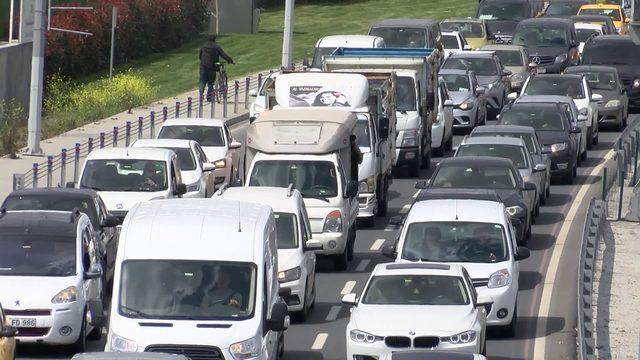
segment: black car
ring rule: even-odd
[[[580,22],[598,24],[603,25],[605,35],[613,35],[617,34],[617,30],[613,21],[611,17],[604,15],[574,15],[569,18],[575,23]]]
[[[538,18],[524,20],[519,23],[516,29],[513,40],[513,44],[523,46],[529,51],[529,61],[537,64],[537,73],[559,73],[569,66],[577,65],[579,61],[579,43],[573,21],[567,19],[551,18]]]
[[[536,14],[536,5],[528,0],[482,0],[479,4],[477,11],[476,17],[485,20],[490,38],[494,38],[497,43],[510,43],[518,23],[522,20],[534,17]]]
[[[481,189],[494,190],[505,205],[510,216],[516,219],[515,223],[517,230],[519,243],[523,243],[530,237],[532,220],[531,213],[524,197],[526,191],[536,191],[536,184],[524,181],[517,169],[510,159],[491,157],[479,157],[463,157],[443,159],[436,168],[429,182],[425,186],[428,191],[432,189]]]
[[[567,111],[562,104],[536,103],[516,103],[507,105],[501,114],[498,123],[500,125],[514,125],[529,126],[535,129],[543,146],[543,152],[551,155],[551,176],[561,176],[565,183],[572,184],[577,175],[577,170],[580,147],[578,135],[582,132],[580,128],[572,125],[567,115]]]
[[[403,48],[438,48],[442,51],[442,46],[439,41],[441,37],[439,21],[428,19],[386,19],[373,24],[369,30],[369,35],[382,37],[385,41],[386,47]]]
[[[569,18],[576,15],[582,5],[593,3],[593,1],[585,0],[556,0],[551,2],[550,2],[544,12],[543,17],[564,18]]]
[[[616,125],[621,132],[626,127],[628,114],[628,96],[624,85],[621,80],[615,67],[596,65],[582,65],[565,69],[565,74],[577,74],[584,75],[591,88],[603,97],[603,101],[598,107],[598,125]]]
[[[1,207],[7,211],[41,210],[70,211],[77,209],[88,216],[96,234],[96,238],[103,247],[101,250],[103,254],[105,272],[109,281],[112,279],[117,249],[117,235],[116,226],[119,225],[119,220],[109,214],[104,203],[96,191],[85,189],[57,188],[41,188],[15,191],[8,195]]]
[[[623,83],[629,99],[629,107],[635,110],[640,109],[640,45],[634,43],[629,35],[604,35],[593,38],[586,43],[583,51],[582,62],[583,65],[605,65],[615,67],[620,78]]]

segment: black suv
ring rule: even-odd
[[[535,18],[521,21],[517,26],[513,40],[513,44],[523,46],[528,49],[530,61],[536,63],[538,67],[537,73],[560,73],[569,66],[577,65],[579,61],[579,43],[573,22],[567,19],[549,18]]]
[[[485,20],[490,37],[496,40],[497,43],[510,43],[517,25],[522,20],[534,17],[536,14],[536,6],[530,0],[482,0],[479,4],[477,11],[476,17]]]

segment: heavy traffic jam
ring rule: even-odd
[[[224,120],[181,118],[164,121],[155,139],[139,139],[124,147],[93,150],[84,161],[77,181],[62,188],[16,190],[5,199],[0,210],[0,231],[4,240],[0,257],[0,312],[7,325],[0,325],[0,359],[12,359],[16,346],[64,346],[79,359],[98,359],[100,354],[86,354],[88,341],[106,337],[105,352],[145,352],[181,355],[170,359],[276,359],[285,356],[286,335],[312,315],[318,292],[315,270],[341,272],[348,268],[362,229],[395,225],[396,241],[378,248],[387,261],[373,265],[361,292],[345,291],[340,301],[351,310],[339,336],[347,347],[341,357],[349,360],[450,359],[485,359],[488,336],[514,337],[517,323],[520,263],[529,257],[533,224],[558,184],[572,184],[603,129],[625,129],[630,111],[640,105],[640,50],[627,33],[625,11],[616,1],[558,0],[544,5],[540,0],[481,0],[475,18],[423,19],[386,19],[371,25],[368,35],[330,35],[318,40],[312,58],[304,60],[303,68],[272,72],[254,92],[244,139],[235,139]],[[417,193],[408,211],[389,218],[393,179],[414,178]],[[429,179],[419,176],[427,167],[432,169]],[[454,148],[454,134],[465,137]]]

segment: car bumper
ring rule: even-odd
[[[552,153],[550,157],[551,159],[551,170],[550,172],[552,176],[560,176],[568,174],[572,171],[573,164],[576,160],[574,156],[568,151],[561,151],[563,152]]]
[[[412,347],[404,348],[388,347],[384,341],[378,341],[373,344],[364,344],[353,341],[347,336],[347,360],[360,360],[379,359],[384,356],[388,356],[394,352],[409,350],[417,350],[418,348]],[[422,348],[422,350],[454,351],[458,352],[475,354],[480,352],[480,339],[476,335],[476,339],[472,342],[465,344],[453,344],[441,342],[434,348]],[[402,336],[406,336],[404,333]]]
[[[478,107],[474,105],[474,108],[467,110],[462,110],[458,108],[453,108],[453,128],[471,128],[475,126],[475,122],[477,118],[477,113]]]
[[[342,254],[345,250],[348,237],[348,233],[347,231],[339,233],[313,233],[313,240],[322,243],[322,250],[316,250],[316,254],[321,255],[333,255]]]
[[[518,290],[517,282],[518,280],[514,278],[511,285],[500,288],[489,288],[485,286],[475,288],[479,295],[492,297],[493,303],[491,309],[488,313],[486,322],[487,326],[501,326],[508,325],[512,320],[515,308]],[[506,316],[500,317],[498,315],[499,310],[506,311]]]
[[[293,312],[302,310],[304,306],[305,296],[305,282],[303,278],[297,280],[284,283],[280,283],[280,288],[287,288],[291,289],[291,294],[283,297],[283,299],[287,305],[288,311]]]
[[[625,108],[621,105],[614,107],[599,107],[598,112],[598,123],[602,124],[621,123],[622,119],[624,109]]]
[[[10,323],[11,319],[22,318],[26,318],[35,319],[37,327],[29,328],[24,328],[18,327],[19,334],[15,339],[21,343],[37,343],[53,345],[63,345],[72,344],[77,341],[81,330],[84,313],[84,304],[76,302],[67,306],[62,306],[57,309],[51,309],[50,315],[43,316],[7,315]]]
[[[396,166],[408,165],[414,165],[419,155],[419,147],[408,147],[406,148],[396,148],[396,155],[397,161]]]
[[[375,216],[377,211],[377,201],[375,193],[359,193],[358,198],[359,206],[357,218],[369,218]]]

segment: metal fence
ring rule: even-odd
[[[222,92],[212,94],[212,101],[208,103],[202,98],[195,98],[190,97],[183,101],[177,101],[173,106],[164,106],[160,113],[151,110],[148,115],[127,121],[121,126],[115,126],[109,131],[100,133],[98,138],[89,137],[83,143],[77,143],[71,148],[64,148],[57,154],[47,156],[46,161],[34,163],[29,171],[23,173],[13,174],[13,190],[43,187],[64,187],[70,182],[76,182],[82,165],[81,160],[95,149],[110,147],[127,146],[135,139],[150,138],[155,138],[156,126],[159,126],[168,119],[184,117],[215,118],[216,107],[222,107],[222,118],[228,118],[230,113],[236,115],[248,109],[250,100],[249,92],[260,87],[264,79],[275,70],[260,73],[253,77],[247,77],[242,81],[238,80],[230,81],[229,85]],[[214,100],[219,95],[220,103]],[[243,107],[242,111],[239,106]]]
[[[606,201],[607,217],[611,220],[621,220],[629,210],[629,196],[628,192],[633,190],[637,186],[640,179],[640,174],[637,172],[640,165],[640,123],[636,122],[622,133],[615,146],[615,153],[613,165],[605,168],[603,173],[602,190],[602,200]]]

